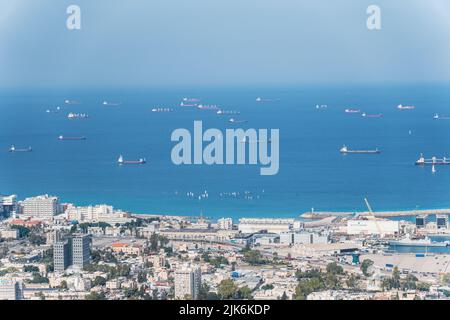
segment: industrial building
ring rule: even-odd
[[[380,235],[378,236],[394,235],[398,234],[400,229],[400,225],[398,221],[379,219],[354,219],[347,221],[347,233],[350,235]]]

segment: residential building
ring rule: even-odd
[[[58,241],[54,242],[53,247],[54,270],[56,272],[63,272],[68,268],[71,263],[71,254],[70,241],[66,240],[64,241]]]
[[[223,230],[232,230],[233,226],[233,222],[232,218],[222,218],[217,221],[217,228]]]
[[[21,217],[26,219],[27,218],[32,218],[42,220],[47,220],[51,221],[53,218],[53,216],[59,213],[59,207],[58,198],[53,196],[45,195],[35,197],[27,198],[21,202],[22,211],[21,212]]]
[[[201,287],[201,269],[197,266],[195,267],[183,268],[175,272],[175,280],[174,278],[175,286],[175,299],[185,299],[187,296],[191,299],[198,299],[199,292]]]
[[[21,283],[13,279],[6,278],[2,277],[1,279],[0,277],[0,300],[19,300],[22,298],[22,294]]]

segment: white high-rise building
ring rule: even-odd
[[[188,298],[193,300],[198,299],[199,292],[201,287],[201,269],[198,267],[192,267],[188,268],[184,268],[175,272],[175,299],[184,299]]]
[[[232,218],[222,218],[218,220],[217,225],[218,229],[225,230],[232,230],[233,225],[233,221]]]
[[[21,202],[22,209],[21,218],[33,218],[41,220],[52,220],[54,215],[59,214],[59,207],[58,198],[53,196],[45,195],[35,197],[27,198]]]
[[[13,279],[5,278],[0,278],[0,300],[20,300],[21,298],[21,284],[17,281]]]

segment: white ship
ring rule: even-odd
[[[31,147],[25,148],[17,148],[13,145],[9,148],[9,152],[31,152],[32,150],[32,148]]]
[[[402,110],[411,110],[415,109],[415,106],[404,106],[401,104],[397,106],[397,109]]]
[[[427,237],[423,239],[411,239],[409,235],[404,238],[404,239],[393,241],[389,241],[389,245],[392,246],[403,246],[424,247],[444,247],[448,246],[448,242],[434,242],[429,238]]]
[[[84,119],[90,117],[87,114],[83,113],[72,113],[72,112],[67,115],[68,120],[69,119]]]
[[[125,160],[122,155],[120,155],[117,161],[119,165],[130,164],[144,164],[146,163],[146,159],[145,158],[141,158],[137,160]]]

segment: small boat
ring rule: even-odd
[[[32,148],[31,147],[25,148],[17,148],[13,145],[9,148],[9,152],[31,152],[32,150]]]
[[[58,135],[58,140],[86,140],[86,137],[84,136],[66,136],[60,135],[59,137]]]
[[[342,145],[344,146],[340,149],[340,153],[345,154],[377,154],[381,153],[377,148],[374,150],[350,150],[346,145]]]
[[[146,159],[145,158],[141,158],[137,160],[124,160],[124,159],[122,155],[120,155],[117,161],[119,165],[128,164],[144,164],[146,163]]]
[[[371,118],[382,118],[383,116],[383,114],[379,113],[378,114],[374,114],[362,113],[362,117]]]
[[[246,120],[239,120],[234,118],[230,118],[229,121],[231,123],[239,124],[240,123],[245,123],[248,121]]]
[[[404,106],[401,104],[397,106],[397,109],[400,110],[411,110],[415,109],[415,106]]]
[[[356,113],[360,113],[361,111],[360,109],[356,109],[348,108],[344,110],[346,114],[347,113],[353,113],[351,114]]]

